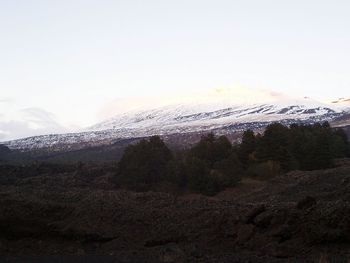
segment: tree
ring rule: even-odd
[[[329,168],[333,166],[332,146],[332,136],[331,131],[328,125],[323,124],[321,127],[317,126],[316,125],[315,136],[314,158],[313,165],[312,169],[322,169]]]
[[[235,184],[239,181],[242,174],[242,167],[241,163],[233,149],[232,145],[226,136],[216,137],[211,133],[206,136],[202,137],[201,140],[188,151],[186,162],[186,171],[188,184],[190,189],[206,194],[211,195],[215,193]]]
[[[198,192],[208,195],[212,195],[216,193],[220,190],[219,178],[215,174],[211,173],[207,162],[203,161],[196,157],[191,157],[186,160],[186,172],[188,184],[189,189]]]
[[[248,167],[249,161],[251,160],[252,156],[252,155],[256,150],[257,141],[254,132],[251,130],[247,130],[243,133],[242,137],[242,141],[238,148],[238,156],[245,168]]]
[[[214,163],[218,161],[228,157],[230,154],[232,149],[232,145],[226,136],[215,137],[214,133],[210,133],[209,135],[203,136],[199,142],[190,149],[190,154],[195,157],[208,163],[209,166],[212,167]]]
[[[166,178],[168,162],[172,159],[172,153],[161,139],[159,136],[154,136],[147,140],[142,140],[138,143],[134,145],[129,145],[126,149],[118,165],[117,174],[117,184],[133,189],[141,190],[153,183],[158,183]]]
[[[332,139],[332,146],[331,150],[334,157],[339,158],[346,157],[350,156],[350,152],[349,143],[347,136],[344,130],[340,128],[334,131]]]
[[[172,183],[173,183],[180,188],[183,188],[187,186],[188,180],[186,172],[186,164],[184,160],[184,155],[181,151],[181,153],[177,153],[172,160],[169,161],[167,168],[167,176],[166,180],[167,180]]]
[[[289,148],[289,131],[288,127],[278,123],[273,123],[267,127],[257,147],[257,155],[259,160],[264,162],[270,160],[279,162],[281,166],[282,170],[286,171],[291,169],[294,165],[294,160]]]
[[[224,188],[233,186],[239,182],[241,178],[244,171],[243,166],[238,157],[236,153],[232,152],[228,157],[222,160],[216,162],[213,167],[213,170],[217,172],[219,176],[220,186],[222,189]]]

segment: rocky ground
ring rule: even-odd
[[[245,179],[236,188],[227,190],[214,197],[209,197],[193,194],[173,194],[156,192],[138,193],[122,190],[114,189],[112,182],[114,165],[85,165],[73,166],[37,165],[28,167],[12,166],[0,166],[0,259],[4,262],[347,262],[350,257],[350,161],[344,159],[335,169],[307,172],[295,171],[263,182],[252,179]],[[67,255],[64,260],[56,255]]]

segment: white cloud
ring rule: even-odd
[[[0,107],[1,111],[0,118],[0,141],[4,141],[9,140],[38,135],[54,133],[63,133],[69,131],[65,127],[58,123],[55,118],[55,115],[43,109],[39,108],[33,108],[17,109],[13,102],[8,100],[4,101],[0,99]]]

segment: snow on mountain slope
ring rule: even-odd
[[[288,97],[284,95],[267,91],[237,90],[216,90],[203,95],[195,94],[191,97],[185,97],[178,101],[175,99],[169,101],[167,106],[161,98],[158,99],[162,105],[152,104],[150,99],[143,101],[136,107],[129,111],[127,106],[124,111],[118,111],[114,117],[88,128],[88,130],[99,131],[109,129],[128,128],[126,129],[143,131],[144,134],[153,133],[165,134],[173,132],[182,132],[195,131],[205,129],[216,129],[225,126],[240,123],[269,122],[285,120],[316,121],[329,120],[338,116],[343,111],[343,107],[336,105],[326,104],[312,100],[308,98],[298,99]]]
[[[294,122],[311,123],[322,121],[331,121],[341,117],[348,111],[349,107],[333,103],[323,103],[307,98],[294,98],[281,94],[263,90],[237,89],[217,89],[206,93],[164,97],[144,98],[119,101],[114,105],[109,105],[105,110],[104,117],[114,116],[91,127],[87,128],[84,132],[67,134],[39,136],[6,142],[9,147],[15,149],[40,149],[45,148],[53,150],[72,149],[110,143],[118,139],[140,137],[155,135],[167,135],[171,134],[210,131],[214,131],[218,133],[227,133],[244,130],[248,128],[253,129],[261,128],[272,122],[278,122],[289,124]]]

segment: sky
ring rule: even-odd
[[[123,0],[0,0],[0,141],[43,133],[74,131],[100,121],[98,112],[116,99],[203,90],[240,85],[256,88],[262,88],[293,95],[312,97],[321,100],[349,97],[350,77],[350,0],[175,0]]]

